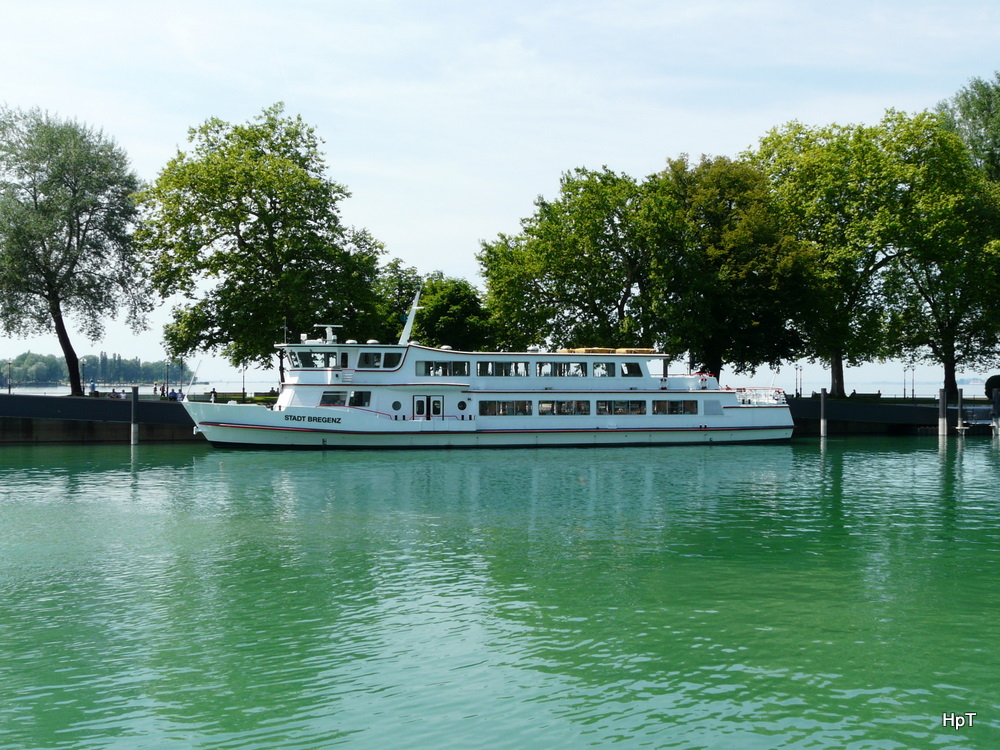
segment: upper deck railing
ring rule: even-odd
[[[779,388],[767,387],[745,387],[735,389],[738,401],[741,405],[762,406],[785,405],[786,401],[785,395],[783,390]]]

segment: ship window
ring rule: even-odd
[[[468,361],[418,361],[416,364],[416,375],[421,376],[441,377],[462,376],[468,376],[470,371],[470,366]]]
[[[624,400],[606,401],[600,400],[596,402],[596,414],[601,415],[642,415],[646,414],[646,402],[643,400]]]
[[[539,414],[572,415],[589,415],[591,411],[591,406],[589,401],[579,400],[560,400],[556,401],[539,401]]]
[[[384,354],[382,368],[394,368],[398,366],[402,358],[402,354],[398,352],[390,352]]]
[[[301,367],[306,368],[311,368],[317,366],[314,359],[314,355],[312,352],[304,351],[299,351],[298,355]]]
[[[622,364],[622,375],[626,377],[642,377],[642,369],[639,363],[635,362],[626,362]]]
[[[597,362],[592,365],[592,372],[594,377],[613,377],[615,374],[615,362]]]
[[[370,405],[371,395],[371,391],[352,391],[350,395],[349,404],[347,405],[354,407],[367,407]]]
[[[678,415],[683,414],[694,415],[698,414],[698,400],[654,400],[653,405],[653,414],[665,414]]]
[[[341,352],[341,368],[347,369],[349,361],[347,352]]]
[[[537,376],[542,377],[584,377],[587,373],[587,364],[583,362],[570,362],[561,361],[557,362],[541,362],[537,363]]]
[[[484,362],[482,361],[477,363],[477,375],[482,376],[513,377],[518,377],[527,376],[530,371],[529,363],[525,362]]]
[[[519,400],[517,401],[491,401],[479,401],[479,412],[480,416],[519,416],[532,414],[532,402]]]
[[[381,367],[382,352],[361,352],[360,355],[358,367],[370,369]]]
[[[296,368],[300,367],[298,357],[296,352],[292,351],[287,351],[286,354],[290,363],[291,367]]]
[[[540,401],[538,412],[541,415],[590,415],[590,402],[581,400],[557,400],[555,401]]]
[[[708,416],[721,416],[724,414],[721,402],[717,400],[706,400],[704,403],[704,414]]]
[[[327,368],[336,368],[338,364],[338,356],[336,352],[327,352],[324,354],[325,366]]]
[[[336,391],[334,392],[324,392],[320,401],[320,406],[342,406],[346,405],[347,396],[347,392],[343,391]]]

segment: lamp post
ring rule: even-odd
[[[794,365],[795,371],[795,389],[796,397],[802,397],[802,376],[803,366],[798,364]]]
[[[12,377],[12,359],[8,359],[8,373],[7,377],[8,389],[8,395],[12,394],[11,393]]]
[[[906,380],[907,372],[913,373],[915,369],[915,365],[909,364],[911,365],[905,365],[903,369],[904,373],[903,380],[903,394],[904,400],[906,397]],[[911,387],[910,396],[912,400],[915,396],[912,375],[911,377]]]

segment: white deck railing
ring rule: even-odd
[[[738,400],[741,405],[755,405],[759,406],[782,405],[786,404],[786,398],[783,390],[779,388],[767,387],[747,387],[745,388],[737,388],[736,391]]]

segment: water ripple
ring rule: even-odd
[[[1000,556],[999,452],[991,441],[891,441],[872,439],[704,449],[381,454],[308,454],[216,452],[185,447],[17,448],[0,459],[0,748],[324,748],[333,746],[644,747],[670,748],[1000,746],[997,639]],[[941,713],[978,711],[974,732],[942,731]]]

